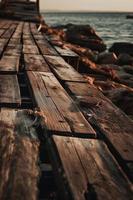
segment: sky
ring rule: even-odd
[[[40,0],[41,2],[41,6],[40,4],[41,10],[49,10],[70,11],[90,11],[133,11],[133,0]]]

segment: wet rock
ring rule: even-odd
[[[94,29],[88,25],[69,25],[66,31],[66,40],[69,42],[80,45],[80,46],[90,48],[92,50],[94,50],[100,52],[104,51],[106,48],[106,46],[102,40],[96,33]]]
[[[102,64],[116,64],[117,60],[117,55],[116,57],[115,53],[109,53],[103,52],[105,53],[100,53],[98,56],[97,63]]]
[[[123,65],[133,65],[133,57],[127,54],[120,54],[118,57],[118,64]]]
[[[110,49],[108,50],[111,52],[113,52],[117,55],[125,53],[130,55],[133,56],[133,44],[132,43],[122,42],[117,42],[119,43],[114,43]]]

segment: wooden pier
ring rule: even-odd
[[[40,16],[39,11],[39,1],[10,0],[2,1],[0,7],[0,93],[0,200],[38,200],[51,199],[72,200],[104,200],[133,200],[132,188],[133,172],[133,123],[131,119],[118,108],[98,90],[88,83],[86,79],[76,70],[78,63],[78,55],[71,51],[52,46],[47,36],[38,30]],[[39,187],[39,178],[43,179],[43,174],[47,175],[51,170],[54,175],[50,182],[55,182],[56,194],[51,193],[48,197],[39,194],[40,190],[46,190],[48,184],[46,176]],[[50,186],[47,190],[51,191]]]

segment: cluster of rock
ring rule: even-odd
[[[80,46],[89,48],[94,51],[102,52],[102,51],[106,50],[106,46],[102,40],[96,33],[93,28],[88,25],[74,25],[70,24],[70,25],[65,28],[67,28],[66,35],[66,41],[68,41],[68,42],[80,45]]]
[[[77,25],[69,24],[67,25],[53,28],[46,25],[44,25],[44,30],[47,34],[51,35],[51,40],[53,45],[62,47],[63,48],[69,48],[78,54],[80,59],[80,64],[79,69],[86,74],[86,77],[89,83],[94,85],[99,89],[119,107],[127,114],[132,117],[133,113],[133,44],[121,42],[122,43],[114,43],[111,48],[107,52],[106,46],[102,39],[98,36],[93,28],[88,25]]]

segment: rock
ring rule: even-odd
[[[100,64],[116,64],[117,60],[117,55],[116,57],[115,53],[109,53],[103,52],[105,53],[100,53],[98,56],[97,63]]]
[[[133,67],[131,66],[123,66],[123,68],[125,72],[133,75]]]
[[[108,94],[106,91],[106,96],[116,105],[123,110],[126,114],[131,115],[133,115],[133,91],[130,91],[125,88],[118,88],[108,91]]]
[[[95,50],[96,51],[101,52],[105,50],[106,50],[106,46],[103,42],[101,38],[97,35],[94,29],[88,25],[69,25],[66,31],[66,40],[71,43],[81,45],[79,46],[90,48],[91,50]]]
[[[125,54],[120,54],[118,57],[118,64],[121,65],[133,65],[133,57],[129,56],[131,55]]]
[[[132,43],[122,42],[117,42],[119,43],[114,43],[110,49],[108,50],[111,52],[113,52],[117,55],[125,53],[130,55],[133,56],[133,44]]]
[[[71,33],[69,34],[73,33],[80,34],[81,35],[88,36],[91,38],[89,39],[94,39],[102,41],[102,39],[97,35],[95,31],[91,26],[87,25],[79,25],[69,24],[71,25],[67,26],[67,33]]]

